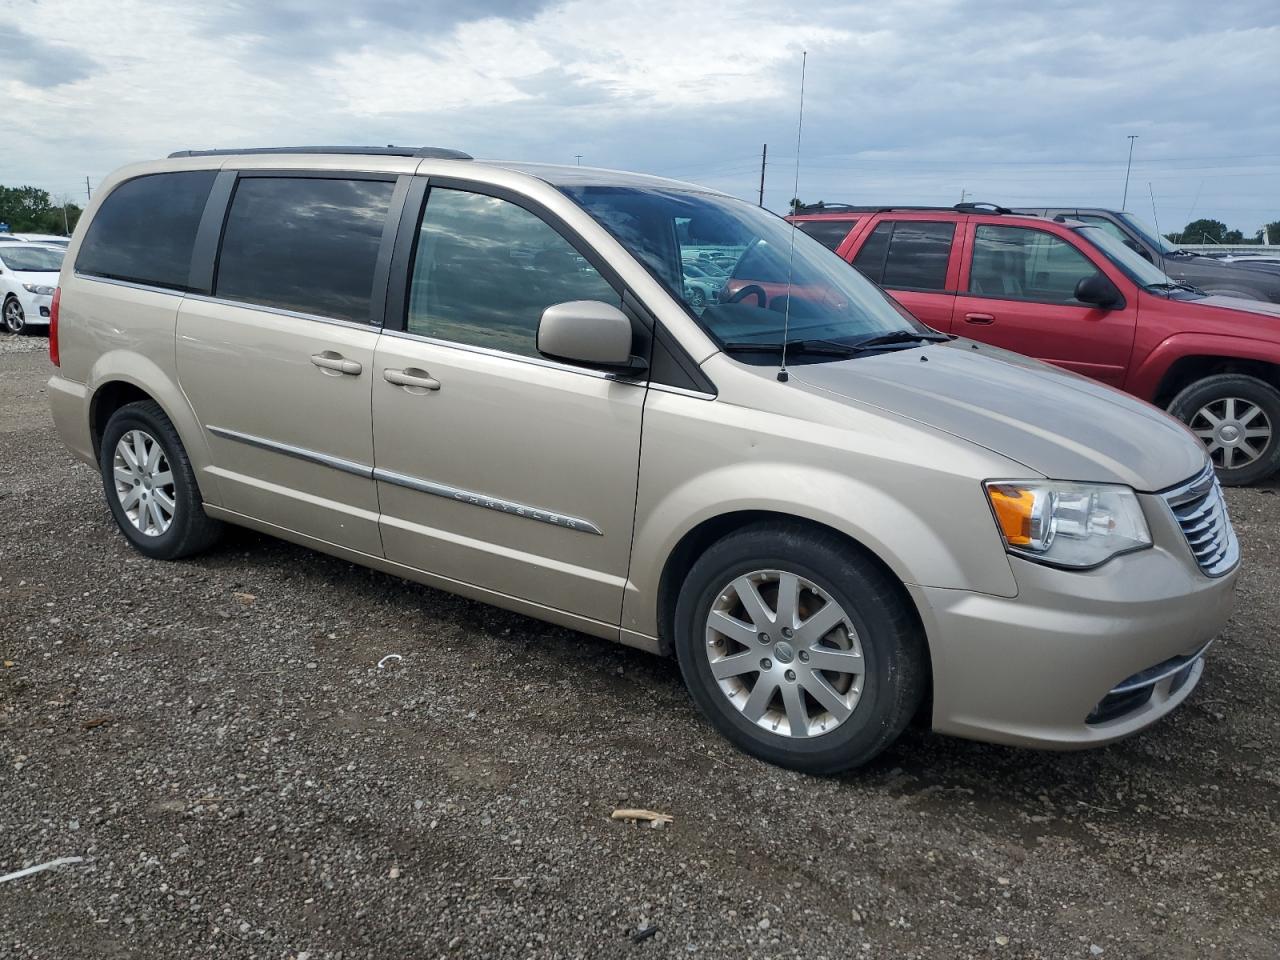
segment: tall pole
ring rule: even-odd
[[[767,157],[767,143],[762,146],[761,168],[758,205],[763,207],[763,201],[765,178],[765,173]]]
[[[576,165],[581,166],[581,160],[583,155],[579,154],[575,154]]]
[[[86,192],[87,200],[91,201],[90,179],[87,175],[85,178],[86,188]]]
[[[1126,169],[1126,173],[1122,203],[1122,211],[1126,209],[1127,201],[1127,193],[1134,146],[1134,142],[1137,138],[1137,135],[1128,135],[1129,145],[1128,161]]]

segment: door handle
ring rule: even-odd
[[[327,373],[341,375],[358,376],[362,371],[362,366],[359,362],[347,359],[337,352],[331,351],[325,351],[310,357],[311,363]]]
[[[965,322],[973,324],[985,325],[993,323],[995,319],[993,315],[982,313],[965,313],[964,318]]]
[[[384,369],[384,379],[389,383],[406,388],[409,392],[430,391],[440,390],[441,383],[423,370],[416,368],[408,368],[402,370]]]

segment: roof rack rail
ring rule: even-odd
[[[979,212],[997,214],[1011,214],[1012,210],[992,203],[982,202],[963,202],[952,206],[910,205],[858,205],[818,202],[818,203],[798,205],[793,214],[832,212],[846,212],[877,213],[903,211],[940,212]]]
[[[233,149],[184,150],[169,153],[169,158],[197,157],[225,155],[279,154],[321,154],[385,156],[438,159],[472,160],[473,156],[454,149],[437,147],[401,147],[389,145],[384,147],[368,146],[317,146],[261,147]]]

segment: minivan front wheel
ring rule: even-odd
[[[695,704],[720,732],[746,752],[778,765],[813,773],[831,773],[865,764],[892,742],[907,725],[923,700],[927,661],[920,628],[898,586],[871,561],[835,535],[784,523],[752,526],[718,541],[693,565],[677,602],[674,642],[681,670]]]
[[[123,406],[110,417],[100,443],[99,464],[108,505],[122,533],[139,552],[154,559],[173,560],[202,551],[215,542],[223,525],[205,514],[192,466],[174,427],[159,405],[151,401],[139,401]]]
[[[1185,422],[1206,447],[1221,482],[1227,485],[1245,485],[1263,480],[1280,470],[1280,391],[1266,382],[1245,374],[1223,374],[1205,378],[1190,385],[1175,397],[1168,411]]]

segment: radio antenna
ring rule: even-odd
[[[1160,258],[1161,271],[1167,274],[1167,269],[1162,247],[1159,243],[1164,239],[1160,232],[1153,189],[1151,181],[1149,181],[1148,185],[1152,208],[1154,225],[1157,233],[1156,241],[1157,247],[1157,254]]]
[[[795,235],[798,228],[792,223],[791,228],[785,301],[781,351],[781,363],[777,376],[779,382],[787,382],[789,378],[786,366],[786,358],[792,287],[792,276],[794,257]],[[799,113],[797,132],[794,182],[791,214],[795,214],[799,190],[800,152],[803,123],[803,110],[807,61],[807,51],[802,51],[802,64]]]

